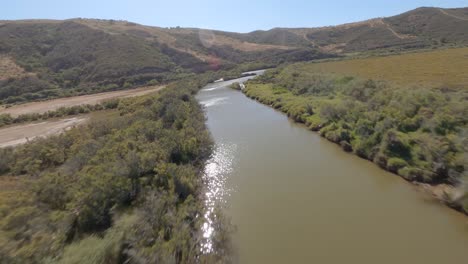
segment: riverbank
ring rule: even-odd
[[[382,264],[405,263],[420,263],[433,264],[448,262],[463,262],[466,258],[466,246],[468,242],[467,217],[436,202],[401,179],[354,155],[349,155],[317,134],[304,129],[304,125],[289,120],[286,115],[270,107],[250,99],[238,91],[231,89],[229,85],[240,80],[208,85],[197,94],[197,99],[205,108],[207,126],[215,142],[213,158],[206,166],[209,200],[220,204],[236,229],[232,236],[233,245],[237,253],[235,263],[267,263],[271,264],[294,263],[378,263]]]
[[[459,131],[466,127],[466,117],[462,116],[465,108],[459,97],[464,91],[441,92],[436,90],[396,88],[382,82],[359,80],[353,77],[342,77],[334,75],[320,75],[300,72],[292,66],[283,70],[272,71],[259,79],[249,82],[243,92],[249,97],[283,112],[296,122],[305,124],[310,130],[315,131],[330,141],[340,145],[344,151],[353,153],[376,164],[383,169],[398,175],[429,193],[439,201],[468,215],[468,198],[462,184],[453,185],[453,181],[463,181],[465,166],[463,144],[464,136]],[[446,116],[451,111],[453,116]],[[301,86],[301,81],[306,86]]]

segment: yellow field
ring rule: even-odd
[[[468,89],[468,48],[458,48],[443,50],[397,55],[382,57],[374,57],[368,58],[305,64],[301,70],[318,72],[335,73],[342,75],[358,76],[364,78],[368,78],[385,80],[404,85],[413,84],[424,85],[434,87],[452,87]]]

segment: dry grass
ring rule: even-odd
[[[127,34],[130,32],[134,34],[138,34],[150,41],[157,39],[161,43],[165,44],[172,48],[181,52],[184,52],[192,55],[203,61],[206,61],[210,59],[210,57],[193,50],[187,49],[179,48],[176,44],[177,39],[169,33],[166,29],[158,27],[147,26],[126,22],[128,21],[113,21],[112,23],[108,20],[84,19],[76,19],[75,22],[82,24],[97,30],[101,30],[109,34]]]
[[[186,28],[173,29],[169,30],[164,28],[140,25],[123,21],[114,21],[111,23],[105,20],[82,19],[74,21],[88,26],[92,28],[102,30],[110,34],[119,34],[132,32],[134,34],[138,34],[144,37],[148,40],[156,39],[160,42],[167,45],[172,48],[181,52],[187,53],[192,55],[203,61],[209,61],[213,59],[212,57],[189,48],[181,48],[176,44],[177,38],[170,33],[185,34],[198,34],[200,38],[204,37],[207,33],[211,37],[209,38],[210,45],[219,46],[228,46],[240,51],[248,52],[257,51],[261,51],[277,49],[286,50],[294,48],[292,47],[276,45],[260,44],[241,41],[236,39],[217,34],[210,30],[206,30]]]
[[[433,87],[440,87],[461,88],[468,89],[468,48],[460,48],[456,49],[450,49],[390,56],[355,59],[305,64],[300,70],[307,71],[342,74],[343,75],[358,76],[364,78],[369,78],[389,81],[401,85],[421,85]]]
[[[462,12],[465,10],[461,9],[449,9],[443,10],[445,9],[439,9],[440,11],[441,12],[446,15],[460,20],[468,21],[468,17],[467,13]]]
[[[15,209],[18,205],[26,202],[30,202],[32,199],[31,195],[29,195],[28,188],[29,181],[23,177],[2,176],[0,179],[0,216],[6,214],[10,211]]]
[[[0,80],[5,80],[11,78],[18,78],[26,76],[32,73],[29,73],[25,72],[25,70],[18,65],[10,58],[6,56],[1,56],[0,54]]]
[[[277,49],[286,50],[293,49],[293,47],[284,46],[278,45],[260,44],[248,42],[244,42],[239,40],[234,39],[219,35],[215,35],[215,40],[214,44],[220,46],[226,45],[238,50],[243,51],[249,52],[252,51],[261,51]]]

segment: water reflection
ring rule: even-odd
[[[224,207],[226,202],[233,190],[227,187],[227,183],[228,175],[232,172],[234,164],[233,164],[235,156],[239,153],[238,145],[231,143],[226,143],[219,139],[216,143],[214,152],[212,158],[206,163],[204,174],[204,182],[206,187],[205,200],[205,204],[206,210],[204,216],[204,223],[202,227],[203,236],[202,245],[202,253],[208,254],[213,252],[213,238],[215,230],[215,223],[216,217],[215,210],[219,207]],[[216,90],[224,89],[231,84],[237,82],[242,83],[256,77],[254,76],[248,76],[223,82],[210,84],[200,91],[204,95],[198,97],[200,104],[207,108],[215,106],[228,104],[229,97],[220,97],[216,95]],[[248,74],[254,73],[258,75],[264,74],[265,70],[248,72]]]
[[[228,189],[226,183],[228,174],[233,170],[233,162],[237,148],[236,144],[228,144],[220,143],[215,146],[215,150],[213,156],[206,164],[204,174],[204,180],[206,188],[205,197],[206,195],[205,203],[206,211],[204,216],[205,222],[202,227],[203,236],[204,240],[202,244],[202,250],[204,254],[211,253],[213,249],[213,244],[214,220],[214,211],[216,207],[223,205],[232,190]]]

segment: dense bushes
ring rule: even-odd
[[[245,91],[247,95],[281,110],[297,121],[304,123],[313,130],[319,130],[321,135],[333,142],[338,143],[347,151],[353,150],[358,156],[371,160],[383,168],[398,174],[409,180],[431,183],[447,182],[458,184],[468,166],[463,156],[467,154],[463,147],[466,142],[466,135],[468,120],[468,107],[466,103],[467,92],[461,89],[456,90],[410,87],[399,87],[383,82],[302,71],[300,64],[267,72],[264,76],[249,82]]]
[[[221,245],[208,255],[201,255],[201,229],[203,209],[200,174],[205,161],[211,153],[211,139],[205,127],[205,117],[193,95],[204,82],[195,80],[173,84],[157,95],[122,100],[117,106],[117,115],[100,119],[57,136],[37,140],[16,148],[0,149],[0,180],[10,179],[8,175],[14,175],[21,191],[16,191],[18,196],[10,197],[0,189],[0,238],[0,258],[7,263],[40,263],[47,257],[49,262],[72,263],[121,263],[125,261],[151,263],[171,261],[175,263],[192,263],[196,259],[206,259],[206,263],[213,263],[224,258],[223,253],[226,249]],[[226,228],[215,235],[223,236]]]
[[[0,82],[0,102],[2,99],[4,103],[12,104],[13,103],[20,103],[26,101],[38,100],[45,98],[56,97],[59,92],[57,88],[48,82],[40,79],[35,76],[30,76],[19,79],[8,79]]]

